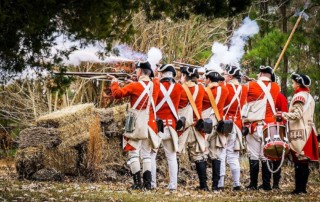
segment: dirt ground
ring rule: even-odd
[[[197,176],[195,171],[191,172],[187,179],[182,179],[182,183],[179,186],[178,191],[174,192],[167,191],[165,187],[168,179],[164,179],[159,182],[159,188],[151,191],[133,191],[129,189],[132,182],[131,177],[128,176],[125,181],[116,179],[111,181],[88,182],[72,177],[66,177],[63,182],[44,182],[24,180],[18,180],[13,160],[1,160],[0,161],[0,201],[138,201],[203,201],[207,200],[222,201],[258,201],[262,200],[275,201],[315,201],[319,200],[320,186],[320,174],[318,168],[313,168],[310,177],[308,188],[308,194],[298,195],[299,196],[290,195],[290,191],[292,191],[294,186],[293,177],[294,174],[292,165],[284,165],[282,173],[282,178],[280,184],[281,190],[277,191],[275,190],[268,192],[262,190],[254,191],[248,191],[244,189],[241,191],[233,192],[230,171],[227,169],[226,188],[223,192],[214,193],[194,190],[197,185]],[[243,189],[249,182],[248,171],[245,158],[241,158],[242,172],[241,181]],[[211,185],[211,180],[208,180],[208,184]]]

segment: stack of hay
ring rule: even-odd
[[[129,104],[123,104],[121,105],[115,106],[111,108],[105,108],[95,109],[96,113],[99,115],[101,122],[102,129],[104,134],[108,137],[120,136],[124,133],[125,121],[126,112],[128,105]]]
[[[94,110],[93,104],[83,104],[66,108],[41,117],[36,122],[36,127],[28,128],[20,132],[19,141],[19,149],[16,156],[16,167],[20,177],[34,179],[35,173],[42,169],[46,169],[52,174],[52,170],[62,174],[71,175],[92,175],[98,168],[102,158],[102,150],[103,140],[101,132],[100,120]]]

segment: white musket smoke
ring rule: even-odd
[[[207,69],[213,69],[219,72],[223,71],[221,67],[226,64],[233,65],[240,67],[240,61],[244,54],[244,48],[246,43],[249,38],[250,37],[258,33],[259,31],[259,27],[256,21],[252,20],[248,17],[246,17],[239,28],[239,29],[234,32],[230,42],[230,45],[229,50],[227,46],[222,44],[218,42],[214,42],[212,48],[213,55],[210,59],[209,63],[205,65],[206,70]]]
[[[130,60],[139,61],[146,61],[147,59],[147,55],[139,52],[133,51],[132,48],[124,44],[119,44],[121,45],[118,45],[113,48],[114,52],[116,52],[116,55],[122,58],[125,58]]]
[[[149,50],[147,55],[148,55],[147,61],[150,63],[151,67],[153,70],[153,72],[156,68],[156,64],[158,64],[162,58],[162,53],[160,49],[153,47],[152,46],[150,50]]]

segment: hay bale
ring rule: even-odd
[[[19,144],[19,148],[22,149],[30,147],[39,147],[40,145],[45,147],[46,148],[53,148],[57,146],[61,143],[61,139],[59,137],[59,132],[57,129],[51,128],[36,127],[33,127],[22,130],[20,133],[18,142]]]
[[[79,121],[81,118],[85,117],[89,114],[93,114],[94,110],[94,105],[91,103],[87,104],[83,104],[67,107],[49,114],[39,117],[36,121],[36,122],[38,126],[42,126],[47,128],[52,127],[56,128],[65,126],[66,125]]]
[[[27,147],[29,148],[19,149],[17,152],[15,157],[15,161],[16,169],[19,175],[19,178],[25,178],[30,179],[31,176],[39,170],[43,168],[44,168],[43,159],[43,155],[42,148],[34,147]]]
[[[100,168],[102,156],[102,147],[103,143],[100,120],[94,110],[93,104],[84,104],[66,108],[41,117],[36,122],[38,127],[34,127],[23,130],[20,135],[20,147],[17,155],[16,164],[18,172],[22,176],[26,176],[30,179],[50,179],[43,175],[49,170],[37,172],[40,169],[53,169],[59,173],[67,175],[82,175],[92,177]],[[54,173],[50,171],[46,174]]]
[[[89,129],[94,123],[96,116],[95,114],[90,114],[86,116],[79,118],[77,121],[71,122],[61,127],[57,128],[57,129],[60,133],[60,137],[62,140],[63,141],[69,141],[70,138],[75,138],[78,136],[83,136],[83,134],[88,133]],[[89,139],[89,135],[88,134],[87,139]]]
[[[95,111],[99,116],[101,120],[101,124],[102,128],[104,134],[108,136],[116,136],[122,134],[123,134],[124,130],[125,122],[125,118],[126,114],[127,104],[122,104],[124,105],[116,106],[111,108],[103,109],[95,109]]]
[[[43,151],[43,164],[45,168],[52,168],[64,174],[69,175],[79,175],[79,170],[80,168],[78,164],[79,164],[79,155],[77,150],[76,149],[68,148],[63,148],[59,146],[58,148],[52,149],[47,149]]]

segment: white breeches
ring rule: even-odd
[[[137,141],[138,145],[138,149],[131,151],[128,152],[128,159],[127,163],[130,167],[132,173],[134,174],[140,171],[140,162],[139,157],[141,157],[143,164],[143,172],[147,171],[147,170],[151,171],[151,146],[148,139],[144,139],[146,140],[139,140]]]
[[[252,134],[248,134],[246,137],[247,145],[248,157],[252,160],[266,160],[266,159],[263,154],[263,148],[264,144],[263,139],[263,125],[257,125],[256,131]]]
[[[233,130],[233,132],[229,134],[226,147],[227,148],[223,148],[220,156],[221,160],[220,173],[220,178],[219,182],[218,187],[224,187],[224,180],[226,172],[226,162],[227,162],[230,168],[232,175],[233,185],[234,187],[239,186],[240,186],[240,170],[239,155],[239,151],[234,151],[235,144],[237,136],[235,132],[235,130]]]
[[[162,140],[162,144],[165,152],[166,159],[167,159],[169,174],[169,180],[170,180],[169,184],[167,188],[173,190],[177,189],[177,178],[178,172],[177,155],[175,151],[174,150],[173,139],[168,139],[166,140]],[[152,169],[151,174],[152,172],[152,180],[151,185],[153,188],[157,187],[156,176],[156,170],[157,166],[156,161],[157,152],[152,152],[151,155]]]

